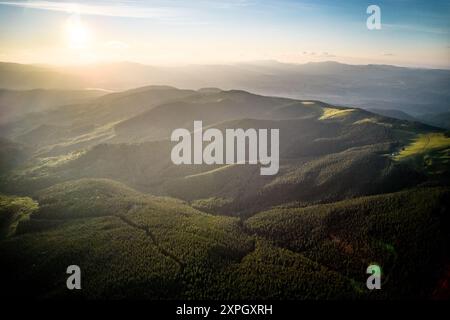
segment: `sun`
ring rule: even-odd
[[[91,41],[91,33],[89,29],[81,20],[80,15],[73,15],[67,19],[65,27],[65,36],[67,44],[70,48],[75,49],[80,49],[87,48]]]

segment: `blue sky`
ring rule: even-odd
[[[211,0],[183,1],[179,0],[137,1],[0,1],[0,60],[33,63],[75,64],[126,60],[152,64],[223,63],[240,61],[272,59],[287,62],[302,63],[312,61],[334,60],[349,63],[387,63],[400,65],[450,68],[450,1],[418,1],[396,0],[375,1],[283,0],[235,0],[227,1]],[[368,30],[366,26],[366,9],[371,3],[381,7],[382,30]]]

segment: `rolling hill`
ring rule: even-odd
[[[35,122],[36,128],[21,135],[11,134],[11,138],[35,150],[30,160],[4,177],[2,185],[5,191],[27,194],[59,182],[83,178],[105,178],[117,180],[144,192],[170,196],[205,204],[212,200],[207,206],[219,212],[231,214],[250,214],[271,206],[293,201],[307,204],[340,200],[351,197],[394,191],[426,181],[431,175],[420,168],[397,160],[394,156],[421,134],[443,132],[438,129],[418,123],[388,118],[355,108],[336,107],[317,101],[306,101],[256,95],[242,91],[203,90],[195,91],[163,87],[146,87],[138,89],[106,95],[86,104],[57,109],[54,113],[44,112],[39,116],[26,117],[12,124],[12,128],[24,128]],[[173,143],[168,140],[172,130],[181,127],[191,128],[194,120],[200,120],[223,131],[227,128],[278,128],[280,132],[280,174],[272,177],[261,177],[256,166],[175,166],[169,158]],[[449,147],[446,141],[439,148],[444,150]],[[81,130],[76,129],[83,123],[85,127]],[[358,180],[351,179],[352,175],[358,175]],[[38,124],[45,121],[50,124]]]
[[[343,107],[315,100],[302,100],[259,95],[240,90],[223,90],[210,87],[198,90],[183,90],[166,86],[147,86],[120,92],[115,92],[60,106],[39,107],[32,113],[26,112],[0,125],[2,158],[0,177],[0,253],[2,260],[0,271],[8,276],[4,287],[10,294],[46,298],[63,298],[236,299],[365,299],[433,297],[441,293],[449,258],[449,225],[448,212],[450,138],[444,130],[421,123],[387,117],[354,107]],[[260,176],[259,165],[174,165],[169,156],[174,143],[169,140],[172,129],[183,127],[192,130],[193,120],[202,120],[205,127],[213,127],[223,131],[229,128],[280,129],[280,170],[276,176]],[[366,266],[374,262],[382,264],[385,276],[381,293],[365,290]],[[83,269],[83,290],[75,293],[65,290],[65,267],[75,262]]]

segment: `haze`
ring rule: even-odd
[[[326,0],[318,1],[283,1],[235,0],[225,2],[212,0],[194,1],[81,1],[75,2],[57,1],[0,1],[0,43],[0,60],[21,63],[71,65],[127,61],[156,65],[205,64],[260,60],[275,60],[292,63],[301,63],[333,60],[353,64],[389,64],[418,67],[449,68],[449,21],[450,4],[446,1],[435,1],[428,3],[421,1],[377,1],[382,13],[382,29],[369,31],[366,27],[366,8],[371,3],[364,1],[348,1],[344,3]]]

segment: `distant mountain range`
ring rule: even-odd
[[[0,63],[0,88],[15,89],[56,88],[65,89],[100,88],[110,90],[122,90],[149,85],[166,85],[195,90],[205,87],[219,87],[223,89],[233,89],[237,88],[259,94],[280,96],[292,98],[324,101],[338,105],[370,109],[395,110],[403,112],[420,120],[426,115],[444,114],[450,112],[450,70],[408,68],[385,65],[351,65],[334,62],[325,62],[301,64],[289,64],[272,61],[261,61],[226,65],[194,65],[174,67],[151,66],[128,62],[74,67],[48,67],[4,63]],[[436,125],[442,125],[449,122],[432,122]]]

